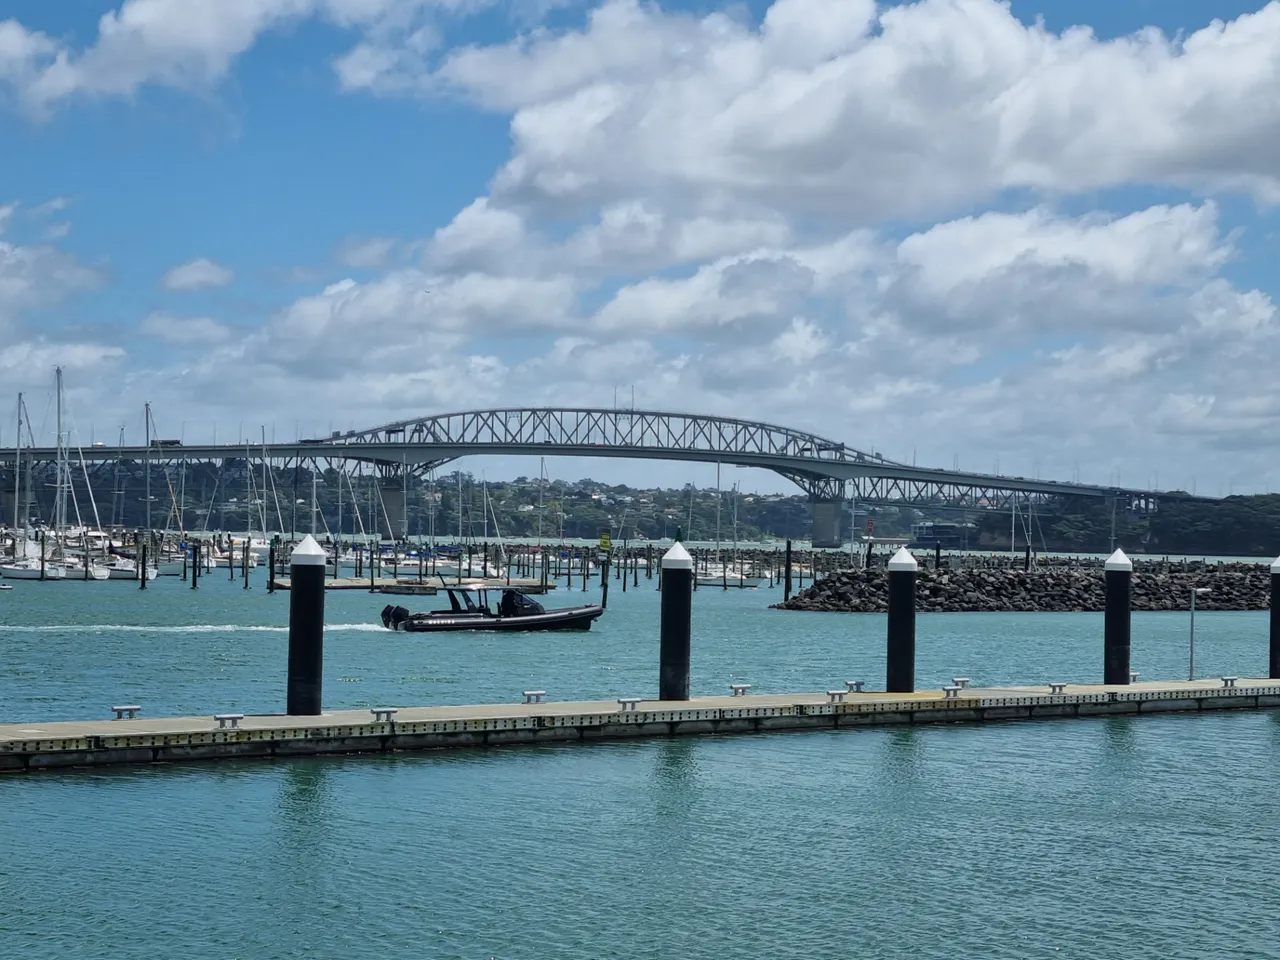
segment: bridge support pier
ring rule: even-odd
[[[406,537],[406,498],[402,478],[394,477],[381,480],[379,484],[380,503],[378,528],[383,539],[397,540]]]
[[[840,528],[843,503],[838,499],[811,497],[810,504],[812,527],[811,543],[816,548],[838,547],[841,543]]]

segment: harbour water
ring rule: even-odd
[[[622,743],[393,757],[234,763],[0,777],[0,957],[408,958],[1033,957],[1280,957],[1275,934],[1280,904],[1269,866],[1280,836],[1273,798],[1280,767],[1280,713],[1263,712]],[[26,584],[0,597],[0,721],[102,718],[112,702],[142,703],[146,715],[282,709],[288,594],[267,596],[259,573],[251,592],[211,575],[193,592],[180,583]],[[651,695],[656,687],[658,595],[646,580],[626,594],[612,581],[607,614],[589,634],[505,636],[392,635],[374,624],[387,596],[343,592],[328,596],[325,704],[331,708],[511,700],[533,684],[557,699]],[[729,682],[751,682],[756,693],[826,689],[847,679],[883,680],[884,617],[767,611],[781,591],[702,590],[695,595],[693,693],[725,693]],[[921,687],[966,675],[978,684],[1097,679],[1101,669],[1101,614],[920,616],[918,674]],[[1197,616],[1197,673],[1255,675],[1266,668],[1266,613],[1202,613]],[[1187,676],[1187,615],[1135,614],[1133,664],[1146,678]],[[548,606],[597,598],[598,593],[553,591]]]

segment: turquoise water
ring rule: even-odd
[[[101,718],[112,703],[140,703],[146,715],[207,714],[220,709],[275,713],[283,709],[287,643],[288,593],[266,594],[259,575],[249,592],[213,574],[194,592],[175,579],[161,579],[142,592],[128,582],[22,584],[0,595],[0,722]],[[638,588],[624,594],[612,580],[608,612],[589,633],[533,635],[405,635],[383,630],[377,615],[388,601],[423,610],[447,601],[343,591],[327,594],[324,703],[329,709],[507,701],[534,685],[556,700],[656,694],[659,595],[643,577]],[[729,682],[749,682],[755,692],[817,691],[857,678],[883,685],[885,617],[767,610],[782,595],[778,588],[753,591],[702,589],[696,593],[692,683],[694,694],[727,694]],[[931,614],[918,617],[918,685],[939,687],[958,674],[985,684],[1101,679],[1102,613],[1092,614]],[[1260,676],[1267,670],[1267,613],[1199,612],[1196,620],[1198,674]],[[1132,667],[1148,678],[1186,678],[1189,616],[1172,612],[1134,615]],[[588,592],[555,590],[545,599],[548,607],[598,600],[598,588]]]
[[[1280,712],[734,737],[370,758],[233,763],[0,777],[0,958],[59,958],[629,958],[817,957],[1118,958],[1280,957],[1275,933],[1280,901],[1270,866],[1280,838],[1274,798],[1280,775]],[[282,708],[288,596],[243,591],[210,577],[196,593],[164,580],[142,594],[128,584],[21,584],[0,597],[0,720],[100,717],[111,702],[140,702],[148,714]],[[359,593],[329,595],[325,702],[328,707],[508,700],[534,682],[556,697],[650,695],[656,686],[657,596],[644,581],[625,596],[612,583],[609,612],[589,635],[425,638],[369,628],[386,598]],[[824,689],[844,678],[883,682],[883,617],[768,612],[777,592],[700,591],[695,600],[694,692],[719,693],[734,679],[767,691]],[[984,682],[1098,678],[1101,666],[1101,615],[937,615],[920,618],[920,685],[940,684],[959,672]],[[1197,652],[1203,673],[1258,674],[1266,658],[1266,614],[1207,613],[1197,616]],[[1134,667],[1150,677],[1185,676],[1187,615],[1149,614],[1134,617]]]

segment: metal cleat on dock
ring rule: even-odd
[[[394,715],[398,712],[398,708],[392,707],[384,707],[380,708],[371,708],[370,711],[373,716],[375,722],[393,722]]]
[[[828,690],[827,694],[830,703],[843,702],[848,691],[847,689],[845,690]]]
[[[637,697],[635,698],[618,698],[618,703],[620,704],[622,712],[635,712],[639,703],[644,699]]]
[[[1131,684],[1138,682],[1138,678],[1140,677],[1140,673],[1135,671],[1130,671],[1129,675]]]
[[[752,687],[752,684],[738,683],[729,685],[732,692],[732,696],[745,696]]]
[[[245,715],[241,713],[227,713],[223,714],[218,714],[214,715],[214,719],[218,721],[219,729],[225,729],[228,725],[233,729],[238,727],[239,720],[243,719]]]
[[[964,689],[970,685],[970,678],[966,677],[952,677],[952,684]]]
[[[541,703],[546,694],[546,690],[523,690],[524,701],[526,704],[535,703]]]
[[[846,692],[853,692],[862,693],[865,685],[865,680],[845,680]]]
[[[953,684],[942,687],[945,699],[956,699],[962,687],[958,685]]]
[[[1059,695],[1063,693],[1066,685],[1065,683],[1057,682],[1050,682],[1048,685],[1050,689],[1050,694],[1055,695]]]
[[[137,705],[122,705],[118,706],[112,706],[110,709],[116,713],[114,720],[129,719],[136,719],[136,713],[143,708]],[[125,714],[128,715],[126,719]]]
[[[1222,676],[1223,688],[1235,688],[1238,677],[1234,676]]]

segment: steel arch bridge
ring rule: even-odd
[[[814,500],[843,500],[853,496],[865,502],[942,503],[953,506],[995,507],[1065,496],[1190,499],[1185,493],[1162,494],[1121,488],[974,473],[908,465],[804,431],[768,423],[728,417],[625,409],[565,408],[514,408],[449,413],[396,422],[361,431],[334,432],[329,438],[302,442],[309,455],[339,446],[344,458],[421,469],[435,468],[467,455],[541,455],[683,460],[769,469],[793,481]]]
[[[600,457],[710,462],[772,470],[799,485],[814,505],[815,541],[834,539],[842,503],[850,499],[871,503],[1000,508],[1069,496],[1122,500],[1141,507],[1159,499],[1195,499],[1184,493],[1164,493],[929,468],[900,463],[809,432],[747,419],[648,410],[581,408],[511,408],[445,413],[288,443],[259,444],[248,440],[232,444],[179,445],[157,440],[150,446],[77,448],[74,458],[95,461],[131,460],[150,463],[209,460],[361,462],[374,465],[388,482],[408,471],[424,473],[458,459],[475,455]],[[52,448],[23,448],[23,461],[53,461],[58,453]],[[0,464],[14,463],[15,449],[0,449]]]
[[[862,463],[893,467],[893,461],[847,447],[843,443],[784,426],[733,418],[654,411],[577,408],[516,408],[448,413],[332,435],[327,441],[307,441],[312,447],[342,445],[347,458],[433,469],[466,455],[551,455],[697,461],[769,469],[789,478],[813,498],[841,499],[845,479],[831,473],[836,464]]]

